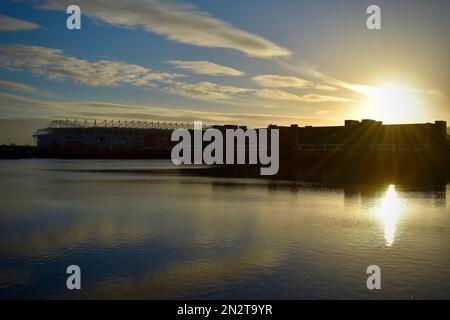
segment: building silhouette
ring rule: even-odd
[[[346,120],[344,126],[333,126],[315,127],[309,126],[301,127],[296,124],[285,126],[269,125],[267,130],[278,129],[280,136],[280,154],[285,155],[294,155],[299,153],[316,152],[344,152],[389,151],[408,152],[432,150],[446,147],[448,142],[447,125],[445,121],[437,121],[430,123],[385,125],[379,121],[366,119],[361,121],[351,120]],[[169,151],[175,143],[171,141],[171,134],[173,130],[178,128],[193,129],[192,124],[176,123],[130,121],[132,122],[108,121],[96,122],[59,120],[52,121],[47,128],[38,130],[34,135],[38,147],[57,150],[69,149],[88,150],[130,150]],[[216,125],[211,126],[224,132],[228,129],[235,130],[239,128],[246,130],[246,126],[228,125]]]

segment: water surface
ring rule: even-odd
[[[450,195],[450,185],[437,186],[362,185],[344,186],[319,185],[296,182],[198,177],[171,173],[172,164],[164,161],[102,160],[2,160],[0,164],[0,298],[173,298],[242,299],[383,298],[450,299],[450,209],[447,199]],[[82,290],[66,290],[66,267],[72,264],[79,265],[82,271]],[[366,288],[366,267],[374,264],[380,266],[382,273],[382,290],[371,291]]]

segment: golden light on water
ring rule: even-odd
[[[399,198],[394,185],[389,185],[388,189],[385,195],[382,199],[380,205],[377,209],[377,217],[382,220],[384,227],[384,234],[386,245],[390,247],[394,242],[395,237],[396,227],[400,217],[404,210],[404,207],[401,200]]]

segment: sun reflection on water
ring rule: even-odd
[[[377,210],[377,217],[381,219],[384,225],[384,234],[386,245],[390,247],[394,243],[396,228],[398,222],[400,217],[404,211],[404,206],[395,189],[395,185],[389,185],[389,186],[384,196],[381,200],[380,205]]]

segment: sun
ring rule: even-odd
[[[418,119],[418,113],[420,109],[420,101],[415,91],[412,89],[396,84],[389,83],[379,88],[372,88],[369,93],[369,102],[368,106],[370,117],[388,123],[399,123],[411,121]]]

